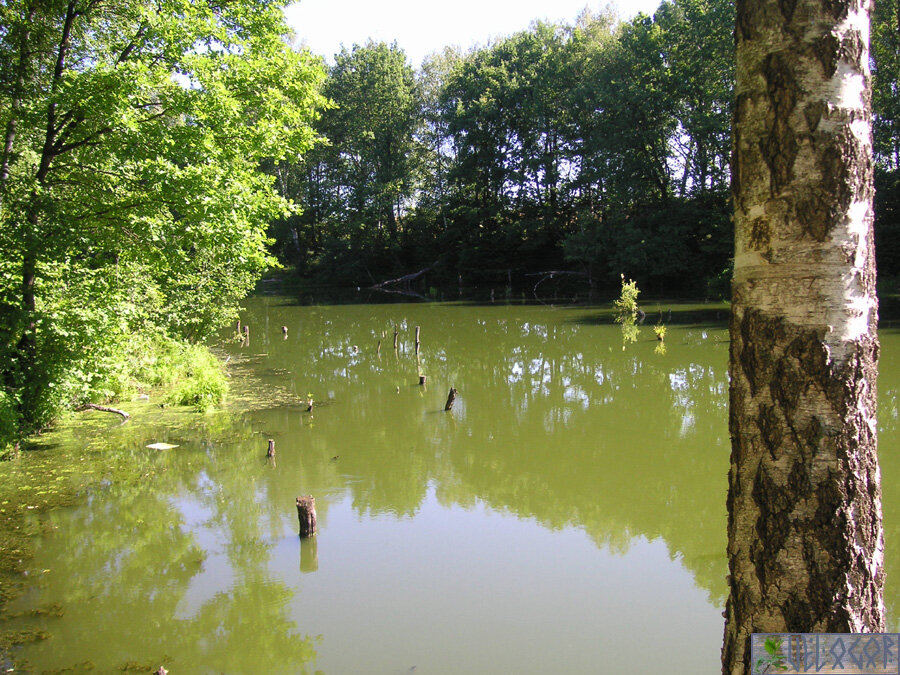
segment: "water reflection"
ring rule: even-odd
[[[231,415],[220,415],[202,436],[182,439],[180,451],[143,452],[140,435],[160,437],[148,429],[115,430],[109,441],[130,445],[143,476],[133,484],[113,483],[83,506],[72,510],[52,512],[40,554],[42,559],[53,561],[41,581],[41,604],[57,604],[64,609],[64,616],[48,625],[52,638],[29,648],[26,659],[37,669],[88,665],[100,672],[161,665],[185,672],[282,672],[288,662],[293,672],[302,672],[316,654],[313,640],[301,634],[288,609],[296,589],[271,578],[269,567],[274,543],[283,536],[280,520],[269,513],[267,487],[254,475],[259,456],[232,452],[231,443],[250,442],[249,428]]]
[[[728,463],[727,408],[727,335],[723,326],[670,326],[664,344],[649,335],[623,349],[620,327],[599,322],[591,311],[525,307],[431,305],[302,307],[271,297],[250,301],[242,320],[255,336],[251,344],[228,343],[234,377],[242,380],[232,414],[205,415],[200,429],[122,427],[102,441],[129,448],[148,479],[111,488],[80,509],[55,513],[56,530],[42,543],[41,564],[53,570],[42,581],[41,601],[65,604],[66,616],[51,622],[52,641],[28,649],[28,658],[42,667],[59,667],[92,658],[112,643],[108,663],[173,656],[172,664],[194,672],[296,672],[317,667],[336,672],[519,672],[713,672],[717,668],[725,587],[725,498]],[[900,531],[894,519],[898,470],[892,448],[898,432],[899,337],[882,337],[881,424],[889,583],[899,563]],[[294,498],[307,493],[316,496],[320,535],[299,541]],[[149,454],[147,439],[179,443],[178,450]],[[269,438],[275,442],[278,463],[265,461]],[[459,391],[451,411],[443,410],[451,386]],[[888,603],[893,617],[897,594],[889,584]],[[415,326],[421,326],[421,348],[415,353]]]
[[[728,450],[726,440],[726,346],[724,329],[671,329],[664,353],[655,339],[638,342],[622,352],[618,327],[581,323],[578,312],[525,307],[394,306],[290,307],[269,299],[244,315],[248,323],[275,325],[293,318],[289,347],[275,340],[259,345],[270,368],[284,369],[284,377],[272,379],[300,398],[309,390],[330,403],[316,416],[316,428],[305,428],[291,408],[269,413],[304,446],[304,470],[314,474],[326,470],[325,458],[340,452],[338,486],[345,483],[358,514],[416,515],[432,482],[441,504],[470,506],[479,500],[499,510],[534,519],[549,528],[580,527],[599,545],[626,552],[635,537],[664,538],[672,557],[682,560],[716,604],[724,600],[724,492]],[[378,358],[377,344],[382,332],[391,337],[395,325],[399,333],[399,346]],[[452,412],[441,413],[446,393],[452,385],[460,391]],[[419,360],[413,356],[414,326],[423,326]],[[427,376],[428,388],[417,386],[419,372]]]

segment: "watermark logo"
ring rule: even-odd
[[[892,633],[848,634],[796,633],[753,633],[751,640],[752,673],[756,675],[771,674],[791,675],[805,673],[840,673],[844,675],[900,674],[900,634]]]

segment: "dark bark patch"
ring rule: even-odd
[[[804,111],[804,116],[810,133],[815,132],[826,110],[826,106],[824,101],[816,101],[805,106]]]
[[[808,237],[817,242],[824,242],[828,237],[834,224],[830,198],[822,195],[820,191],[812,189],[809,193],[799,199],[796,206],[796,216],[799,223],[802,227],[802,236]]]
[[[864,43],[860,34],[858,31],[850,31],[841,43],[841,57],[849,63],[856,69],[861,69],[864,50]]]
[[[805,598],[796,594],[792,594],[785,602],[783,608],[783,615],[785,622],[785,628],[787,632],[797,633],[810,632],[812,623],[812,613],[809,604]]]
[[[796,462],[792,467],[788,477],[787,487],[790,494],[796,499],[805,499],[809,498],[813,491],[809,464],[805,462]]]
[[[788,24],[792,21],[795,9],[797,4],[797,0],[779,0],[778,5],[781,12],[785,20]]]
[[[758,311],[746,311],[739,327],[741,336],[738,359],[741,364],[743,373],[750,385],[751,395],[755,395],[762,384],[771,380],[771,372],[774,366],[775,355],[773,351],[775,346],[782,340],[784,328],[782,322],[770,320]]]
[[[812,53],[822,66],[825,78],[831,78],[835,74],[841,54],[841,43],[837,36],[830,34],[826,34],[811,44],[810,48]]]
[[[766,464],[761,464],[754,479],[752,495],[755,503],[759,506],[759,513],[756,523],[757,540],[753,542],[750,553],[750,557],[756,569],[757,576],[764,589],[770,582],[778,579],[780,572],[780,566],[778,562],[778,554],[783,549],[792,529],[791,524],[791,515],[794,505],[794,500],[784,485],[772,479]]]
[[[825,0],[823,4],[825,9],[834,20],[834,22],[838,23],[843,21],[847,18],[852,2],[847,0]]]
[[[770,225],[768,220],[763,218],[758,218],[751,223],[748,247],[753,250],[759,251],[768,250],[770,243]]]
[[[794,131],[791,117],[799,98],[799,88],[786,57],[779,53],[774,53],[765,58],[762,68],[762,73],[766,80],[768,99],[771,111],[768,117],[766,137],[760,142],[760,148],[770,172],[770,189],[773,196],[778,194],[793,179],[793,168],[799,149],[799,144]]]
[[[809,48],[811,53],[822,66],[824,77],[831,78],[836,72],[838,63],[844,60],[857,70],[862,66],[863,42],[858,31],[849,32],[842,40],[832,34],[827,34],[811,44]]]
[[[764,11],[762,3],[757,0],[747,0],[749,1],[736,3],[736,23],[735,38],[736,42],[755,39],[758,34],[758,26],[763,25],[760,18],[760,14]]]
[[[773,460],[777,460],[782,456],[784,451],[781,446],[783,438],[783,421],[777,413],[774,406],[770,406],[762,405],[757,420],[757,425],[759,429],[763,440]]]

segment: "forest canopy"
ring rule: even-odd
[[[277,256],[298,268],[300,275],[323,282],[365,285],[429,267],[428,284],[455,284],[460,275],[468,285],[521,286],[531,274],[566,269],[585,291],[591,286],[615,288],[623,272],[648,292],[727,298],[733,241],[729,195],[730,128],[734,81],[734,5],[728,0],[665,0],[652,17],[641,14],[624,23],[611,13],[585,11],[571,23],[542,23],[467,52],[449,49],[432,55],[415,71],[398,45],[372,42],[341,51],[331,66],[325,88],[336,107],[323,115],[316,128],[332,142],[304,156],[300,163],[284,162],[272,168],[282,194],[304,205],[303,212],[273,224]],[[900,55],[897,0],[878,2],[873,21],[874,97],[879,196],[877,204],[881,278],[900,277],[900,256],[888,254],[898,247]]]

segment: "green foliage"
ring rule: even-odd
[[[640,331],[637,322],[637,317],[640,310],[637,301],[640,292],[635,281],[631,280],[626,281],[623,273],[621,277],[621,287],[620,296],[614,301],[615,315],[615,321],[622,325],[623,348],[626,343],[633,343],[637,341]]]
[[[783,641],[781,637],[768,637],[764,642],[765,655],[758,658],[754,666],[753,672],[760,674],[789,670],[786,664],[786,658],[780,651]]]
[[[654,326],[653,329],[656,339],[663,342],[667,333],[667,326],[661,323]]]
[[[417,156],[414,134],[420,123],[420,99],[413,69],[396,44],[370,42],[337,53],[323,90],[332,103],[315,126],[330,141],[307,155],[301,163],[282,162],[273,168],[283,195],[304,204],[304,214],[275,222],[270,232],[277,238],[276,247],[305,274],[326,273],[330,280],[357,283],[363,278],[371,283],[365,269],[390,269],[402,229],[403,207],[413,192]]]
[[[198,342],[235,316],[237,304],[267,267],[276,263],[267,250],[266,223],[297,209],[273,190],[274,178],[259,171],[261,162],[296,161],[317,139],[311,124],[325,101],[319,92],[325,76],[320,59],[286,48],[284,18],[278,2],[251,0],[210,4],[173,0],[128,0],[114,4],[30,3],[17,0],[0,7],[0,61],[4,68],[0,125],[6,132],[0,182],[0,305],[7,320],[0,330],[0,382],[19,404],[24,425],[39,429],[64,408],[93,398],[119,396],[127,368],[114,365],[128,354],[134,336],[170,336]]]
[[[178,405],[194,406],[202,413],[221,403],[229,389],[222,364],[205,348],[195,345],[185,347],[180,355],[178,364],[183,382],[178,384],[167,400]]]
[[[621,287],[620,296],[614,302],[616,313],[615,319],[617,323],[625,323],[629,321],[634,322],[636,320],[639,309],[637,301],[640,291],[637,286],[636,282],[630,279],[626,282],[624,274],[621,277]]]
[[[874,140],[875,161],[885,170],[900,171],[900,80],[900,0],[880,0],[875,5],[871,18],[872,89]]]
[[[326,89],[337,107],[324,115],[316,128],[330,140],[299,164],[285,163],[274,170],[284,194],[305,205],[305,214],[276,222],[277,251],[305,276],[316,275],[327,281],[363,285],[437,264],[420,292],[427,293],[428,283],[455,283],[460,274],[471,284],[507,282],[510,277],[573,265],[593,284],[616,285],[618,270],[626,269],[647,289],[703,294],[710,279],[726,266],[731,250],[728,192],[731,102],[734,80],[732,58],[733,5],[725,0],[679,0],[663,3],[653,16],[640,15],[622,24],[612,14],[584,12],[572,24],[536,22],[529,28],[464,54],[449,49],[429,57],[415,77],[397,46],[371,43],[338,53]],[[703,59],[697,59],[696,44],[704,44]]]

